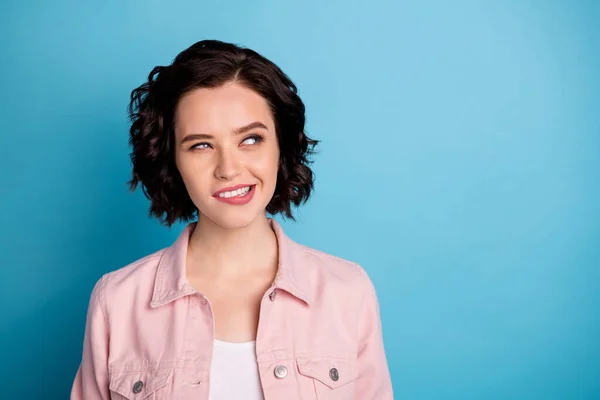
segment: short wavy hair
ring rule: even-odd
[[[214,88],[233,81],[255,91],[267,101],[273,115],[280,152],[280,157],[275,192],[265,211],[273,215],[280,213],[285,217],[295,220],[290,207],[307,201],[313,188],[314,175],[309,165],[313,162],[308,159],[319,141],[309,138],[305,132],[305,106],[298,94],[295,84],[278,66],[253,50],[217,40],[203,40],[194,44],[177,55],[171,65],[154,67],[148,76],[147,81],[131,92],[128,113],[131,121],[129,143],[131,147],[132,177],[128,182],[131,192],[140,184],[144,194],[150,201],[149,216],[157,218],[163,225],[170,226],[177,221],[188,222],[198,217],[198,211],[190,197],[175,163],[174,144],[174,115],[179,101],[184,94],[198,88]]]

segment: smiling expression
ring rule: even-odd
[[[266,100],[254,91],[233,81],[216,88],[201,88],[190,91],[180,99],[175,115],[175,161],[189,195],[199,212],[199,216],[205,216],[221,226],[236,227],[249,224],[266,209],[275,191],[279,161],[279,147],[272,112]],[[252,187],[249,194],[247,186]]]

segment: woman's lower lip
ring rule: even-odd
[[[252,185],[250,189],[245,195],[241,196],[237,196],[229,197],[230,198],[216,196],[215,198],[220,201],[227,204],[234,205],[244,205],[250,202],[254,196],[255,188],[256,185]]]

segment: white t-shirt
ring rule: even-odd
[[[259,375],[255,349],[255,341],[240,343],[234,343],[214,340],[214,345],[210,376],[210,381],[209,400],[264,400],[264,398]]]

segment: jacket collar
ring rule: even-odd
[[[188,224],[173,244],[164,250],[158,264],[156,273],[154,290],[150,305],[153,309],[162,306],[185,296],[195,293],[196,291],[188,282],[186,276],[186,267],[187,249],[190,235],[198,222]],[[287,236],[278,222],[269,217],[269,223],[277,238],[279,258],[278,269],[274,282],[274,287],[285,290],[295,297],[310,305],[312,298],[312,292],[304,262],[304,248]]]

